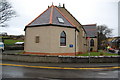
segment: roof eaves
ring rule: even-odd
[[[24,30],[25,32],[27,27],[29,28],[34,27],[47,26],[57,26],[69,28],[73,28],[77,30],[79,33],[79,31],[76,27],[68,26],[61,25],[53,24],[46,24],[42,25],[36,25],[26,26]]]

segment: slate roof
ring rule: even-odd
[[[87,25],[83,25],[83,27],[85,30],[87,34],[87,37],[97,37],[97,31],[96,24],[89,24]]]
[[[69,13],[65,16],[71,17],[70,16],[80,25],[82,26],[78,26],[78,27],[82,27],[82,28],[86,34],[86,32],[85,29],[83,27],[79,21],[66,9],[64,3],[62,8],[61,6],[59,7],[58,7],[61,12],[66,13],[66,12]],[[77,27],[77,25],[75,26]],[[73,22],[74,22],[74,21],[73,20]]]
[[[70,21],[65,15],[64,17],[64,14],[59,10],[60,9],[55,6],[53,5],[51,6],[47,9],[41,14],[26,26],[26,27],[33,26],[47,25],[49,24],[56,25],[64,26],[75,27],[73,23],[71,22]],[[58,20],[58,17],[62,18],[64,21],[64,23],[60,23]]]

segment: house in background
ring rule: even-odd
[[[105,43],[107,45],[111,46],[113,49],[120,49],[120,37],[111,37],[107,38],[105,41],[102,42]]]
[[[120,49],[120,37],[114,37],[112,41],[111,42],[111,47],[113,47],[115,49]]]
[[[53,5],[49,7],[41,14],[26,26],[25,27],[25,41],[24,48],[25,54],[32,54],[49,55],[65,55],[74,56],[81,53],[86,53],[88,50],[86,35],[86,32],[82,25],[76,20],[70,12],[66,9],[64,3],[63,6],[55,6]],[[97,40],[93,37],[90,37],[95,41]],[[95,50],[97,49],[92,49]],[[96,46],[95,44],[94,46]]]
[[[98,51],[98,45],[97,47],[98,43],[97,40],[98,42],[97,35],[97,29],[96,24],[86,24],[88,25],[83,25],[84,28],[87,34],[87,38],[88,46],[87,46],[90,50],[91,51],[95,52]]]

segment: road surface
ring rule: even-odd
[[[30,63],[20,62],[6,61],[2,61],[2,64],[0,66],[2,66],[2,77],[5,78],[34,78],[46,80],[52,79],[55,80],[53,79],[68,78],[89,78],[89,79],[93,78],[97,79],[98,78],[105,78],[105,79],[109,78],[108,80],[115,78],[117,80],[119,80],[120,75],[119,74],[120,71],[118,69],[120,68],[118,64],[116,63],[89,63],[91,64],[85,63]]]

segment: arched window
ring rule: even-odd
[[[60,37],[60,46],[66,46],[66,34],[63,30],[63,32],[61,32]]]
[[[90,41],[90,46],[94,46],[94,40],[92,38]]]

